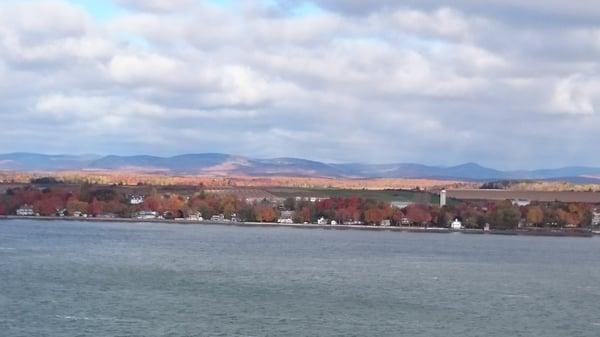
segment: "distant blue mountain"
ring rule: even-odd
[[[588,167],[569,167],[554,169],[503,171],[484,167],[474,163],[468,163],[456,166],[433,166],[411,163],[385,164],[363,164],[359,163],[333,164],[295,158],[258,159],[218,153],[188,154],[170,157],[139,155],[135,156],[63,155],[48,155],[31,153],[0,154],[0,170],[23,171],[105,170],[129,170],[149,172],[161,172],[169,174],[212,175],[283,176],[310,176],[356,178],[418,178],[475,180],[479,181],[490,180],[520,179],[561,180],[576,182],[600,182],[596,177],[600,177],[600,168]]]
[[[70,170],[85,169],[93,162],[101,158],[101,156],[95,155],[48,155],[32,153],[12,153],[10,154],[0,154],[0,170],[29,171],[49,171]]]

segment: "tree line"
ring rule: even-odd
[[[16,210],[24,205],[31,205],[37,213],[43,216],[53,216],[63,209],[67,216],[79,213],[94,217],[109,214],[119,217],[129,218],[141,211],[154,211],[162,215],[177,218],[199,213],[206,219],[214,215],[222,214],[227,218],[235,217],[243,221],[276,222],[285,210],[296,223],[314,223],[320,218],[334,220],[338,223],[360,223],[374,225],[379,225],[386,221],[393,225],[448,227],[451,222],[458,218],[466,228],[481,229],[488,225],[494,229],[514,229],[521,224],[538,227],[588,227],[591,222],[594,205],[579,203],[535,203],[520,207],[507,200],[498,202],[465,202],[460,204],[441,207],[435,205],[415,203],[402,209],[394,207],[388,202],[353,197],[345,198],[329,198],[313,202],[300,198],[289,198],[282,200],[266,200],[250,201],[242,199],[233,194],[222,195],[201,191],[189,196],[185,196],[173,193],[163,193],[153,190],[145,196],[142,203],[134,205],[130,204],[128,195],[116,188],[82,184],[78,191],[69,191],[60,187],[36,188],[31,186],[9,189],[0,198],[0,215],[15,214]]]

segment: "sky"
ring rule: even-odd
[[[0,153],[18,152],[176,155],[186,153],[220,152],[255,157],[296,157],[331,162],[397,163],[412,162],[436,165],[451,165],[472,162],[501,169],[526,169],[579,165],[600,166],[600,7],[591,0],[568,2],[560,0],[411,0],[262,0],[1,0],[0,13]]]

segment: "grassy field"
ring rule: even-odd
[[[406,190],[365,190],[343,189],[324,189],[276,187],[266,187],[264,190],[278,197],[286,198],[289,197],[317,197],[321,198],[332,197],[358,197],[366,199],[371,199],[389,202],[397,201],[439,204],[439,195],[426,192]]]
[[[596,204],[600,203],[600,192],[557,191],[527,191],[505,190],[488,190],[480,189],[478,190],[448,190],[448,196],[454,198],[465,200],[494,200],[521,199],[533,201],[550,202],[554,201],[569,202],[579,202]]]
[[[148,195],[154,191],[161,193],[174,193],[186,196],[191,196],[203,190],[208,193],[230,194],[240,198],[264,198],[277,197],[281,198],[310,197],[324,198],[335,197],[356,197],[387,202],[411,202],[429,204],[439,204],[439,194],[420,191],[396,189],[375,190],[371,189],[313,188],[274,186],[236,187],[206,188],[190,185],[174,185],[166,186],[162,185],[154,186],[150,185],[132,186],[124,186],[99,184],[90,186],[92,190],[109,188],[125,195]],[[53,187],[76,193],[80,188],[80,184],[69,184],[60,183],[49,185],[34,185],[39,188]],[[5,193],[6,189],[17,187],[25,187],[27,184],[0,184],[0,193]],[[454,204],[453,200],[449,199],[449,203]]]

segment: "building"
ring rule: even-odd
[[[440,191],[440,207],[442,207],[446,206],[447,202],[447,192],[445,189]]]
[[[225,222],[226,220],[224,214],[220,214],[218,215],[214,215],[211,217],[211,221],[216,222]]]
[[[338,224],[336,220],[333,220],[329,223],[332,225],[337,225]]]
[[[143,203],[144,201],[144,197],[139,195],[133,195],[129,197],[129,204],[134,205],[139,205]]]
[[[16,211],[16,215],[21,216],[35,216],[36,214],[34,210],[33,206],[26,204],[17,209]]]
[[[141,211],[137,213],[136,212],[135,217],[136,219],[145,220],[150,219],[154,219],[158,218],[158,212],[152,211]]]
[[[531,204],[531,200],[522,198],[516,198],[518,199],[513,199],[512,202],[514,206],[521,207],[527,206]]]
[[[391,206],[400,209],[404,209],[414,204],[414,202],[408,201],[394,201],[390,203]]]
[[[321,218],[317,220],[317,224],[320,225],[327,225],[328,221],[323,217],[321,217]]]
[[[279,223],[286,224],[292,224],[294,223],[293,218],[295,214],[295,212],[293,211],[282,211],[280,216],[277,222]]]
[[[455,219],[451,224],[451,229],[456,230],[458,230],[463,229],[462,222],[457,219]]]
[[[382,220],[380,224],[380,226],[387,227],[391,226],[391,221],[388,219],[384,219],[386,220]]]
[[[191,221],[203,221],[202,213],[198,212],[197,213],[191,214],[187,216],[186,220]]]
[[[596,209],[593,211],[591,225],[594,227],[599,227],[600,225],[600,209]]]

